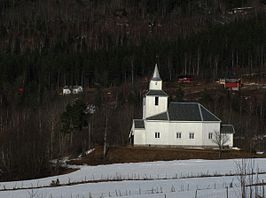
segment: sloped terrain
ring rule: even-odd
[[[170,160],[176,160],[197,159],[213,159],[211,160],[219,159],[219,154],[218,150],[198,149],[167,148],[151,147],[130,147],[132,146],[124,147],[110,147],[104,160],[103,156],[103,147],[97,146],[94,152],[87,156],[79,159],[72,160],[68,163],[80,165],[84,164],[95,165],[101,164],[120,163],[143,162],[158,161],[165,160],[169,161]],[[222,153],[222,159],[242,158],[257,157],[262,157],[265,155],[257,155],[243,151],[227,150]]]

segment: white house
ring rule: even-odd
[[[64,86],[63,89],[63,95],[67,95],[71,94],[71,90],[68,86]]]
[[[160,77],[157,65],[155,65],[154,73],[149,85],[149,89],[143,99],[143,119],[134,119],[129,136],[130,140],[133,145],[140,145],[145,146],[160,145],[188,147],[218,147],[214,140],[217,134],[227,138],[229,140],[223,145],[231,147],[233,146],[233,139],[234,129],[232,125],[225,125],[221,124],[221,120],[202,105],[196,102],[172,102],[168,105],[168,96],[162,89],[162,81]]]
[[[83,92],[83,87],[81,86],[73,86],[72,91],[73,94],[78,94]]]
[[[83,92],[83,87],[81,86],[72,86],[74,87],[70,86],[64,86],[63,89],[63,95],[68,95],[72,93],[73,94],[78,94]]]

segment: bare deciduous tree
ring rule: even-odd
[[[214,135],[212,140],[214,144],[215,143],[218,146],[219,150],[219,158],[221,158],[222,152],[222,151],[224,148],[226,144],[226,142],[227,144],[229,140],[229,136],[226,134],[221,133],[218,131],[214,131]]]
[[[236,169],[238,177],[239,183],[240,181],[241,198],[252,197],[259,197],[256,184],[259,184],[258,177],[256,181],[254,175],[257,174],[258,176],[259,170],[257,166],[257,172],[255,172],[256,163],[254,159],[250,158],[251,159],[241,159],[241,161],[237,161],[236,164]],[[249,186],[249,190],[245,188]],[[255,186],[255,190],[254,188]]]

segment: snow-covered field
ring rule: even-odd
[[[164,161],[144,163],[114,164],[110,165],[88,166],[73,166],[80,170],[64,175],[40,179],[0,183],[0,198],[92,198],[115,197],[126,197],[130,198],[141,197],[149,197],[154,198],[161,197],[165,197],[169,198],[174,197],[227,197],[227,192],[229,197],[240,197],[240,184],[239,167],[241,163],[241,159],[235,159],[231,160],[191,160],[169,161]],[[259,183],[266,180],[266,159],[245,160],[247,166],[246,170],[250,171],[252,166],[254,170],[262,174],[254,175],[253,181]],[[57,187],[50,187],[51,181],[59,180],[61,186]],[[264,190],[261,186],[254,190],[262,194]],[[246,183],[250,182],[250,176],[247,176]],[[75,184],[75,182],[90,182],[82,184]]]

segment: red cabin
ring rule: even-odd
[[[224,88],[235,91],[239,91],[239,90],[241,86],[241,80],[239,79],[226,79],[224,84]]]

